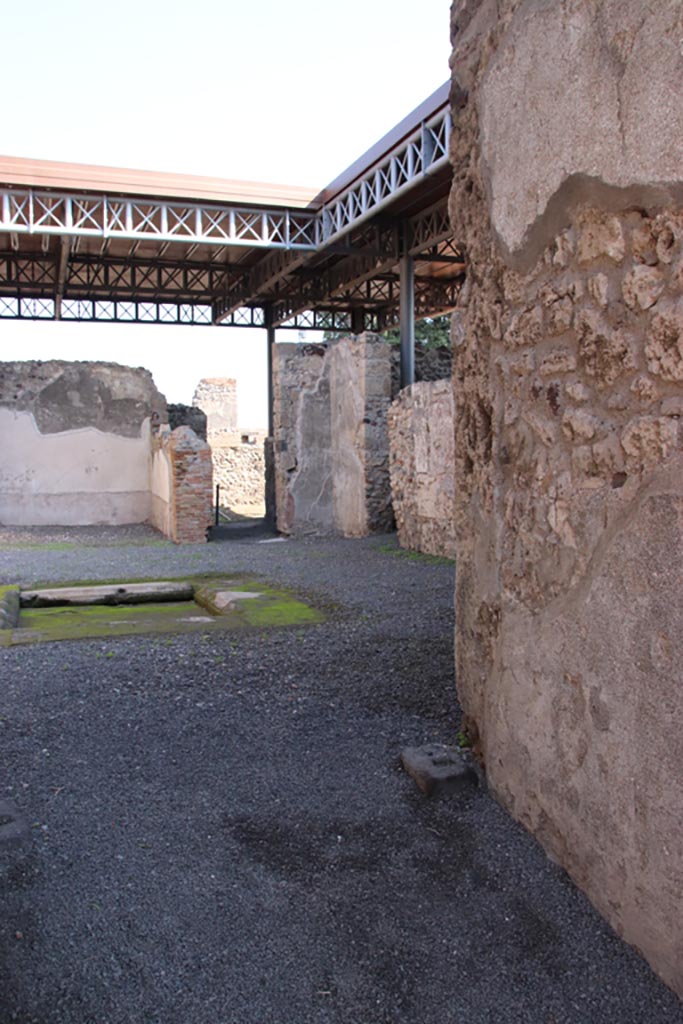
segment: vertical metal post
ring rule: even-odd
[[[358,335],[362,334],[364,330],[365,312],[362,307],[357,307],[352,309],[351,319],[352,317],[352,332],[354,335]]]
[[[402,389],[414,383],[415,347],[414,302],[414,264],[412,256],[406,253],[401,257],[400,266],[400,372],[400,385]]]
[[[274,390],[273,383],[274,361],[275,331],[273,324],[273,314],[272,307],[270,304],[264,307],[264,320],[267,332],[267,363],[268,385],[268,436],[273,438],[274,432]]]

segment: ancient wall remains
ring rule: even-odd
[[[401,391],[390,407],[388,416],[391,492],[399,542],[402,547],[430,554],[453,558],[455,553],[454,519],[454,448],[453,391],[450,379],[430,383],[417,383]]]
[[[211,447],[213,464],[214,484],[220,486],[220,501],[222,506],[242,511],[252,509],[255,514],[262,514],[265,503],[265,479],[264,434],[248,435],[254,438],[253,443],[243,442],[240,435],[230,443],[212,441]]]
[[[346,536],[362,536],[370,532],[390,529],[393,520],[390,495],[386,417],[391,395],[391,358],[389,346],[377,336],[367,334],[332,342],[328,347],[318,346],[276,345],[274,382],[275,404],[274,462],[278,529],[284,533],[336,533]]]
[[[165,400],[155,387],[150,372],[106,363],[72,363],[52,361],[0,363],[0,427],[4,439],[0,456],[0,522],[23,525],[66,525],[138,523],[147,521],[151,512],[149,486],[150,458],[150,422],[165,417]]]
[[[154,438],[151,480],[150,484],[152,507],[151,521],[154,526],[176,543],[201,543],[207,540],[207,532],[213,521],[213,484],[210,446],[185,425],[171,431],[166,425]]]
[[[0,363],[0,428],[4,441],[0,455],[0,522],[15,525],[82,525],[150,522],[166,535],[179,542],[203,541],[211,521],[212,487],[210,449],[186,426],[172,432],[164,424],[167,408],[148,371],[106,363],[73,363],[53,361]]]
[[[198,384],[193,397],[193,406],[202,410],[206,414],[207,428],[206,438],[210,441],[215,436],[234,433],[237,429],[237,385],[236,380],[229,378],[203,378]]]
[[[677,676],[683,650],[680,580],[683,573],[683,79],[680,51],[681,2],[644,5],[638,0],[580,0],[560,5],[532,0],[456,0],[453,6],[453,180],[451,215],[456,237],[468,253],[469,271],[454,331],[457,678],[460,698],[493,791],[567,870],[614,926],[679,993],[683,993],[683,850],[679,837],[683,802],[683,693]]]
[[[207,415],[203,410],[195,406],[190,406],[180,403],[168,403],[167,408],[167,417],[169,426],[172,430],[179,426],[189,426],[200,439],[207,441]]]

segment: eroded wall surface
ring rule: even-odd
[[[456,237],[466,248],[469,271],[454,329],[455,463],[455,521],[457,533],[456,656],[459,694],[495,793],[565,867],[615,927],[679,993],[683,993],[683,850],[679,837],[683,802],[683,697],[679,668],[683,654],[683,255],[681,2],[644,5],[639,0],[550,2],[546,0],[456,0],[453,6],[453,181],[451,215]]]
[[[391,492],[399,543],[405,548],[430,554],[453,558],[455,553],[454,519],[454,443],[453,392],[451,380],[440,380],[432,383],[417,383],[401,391],[390,407],[388,415]]]
[[[258,511],[265,505],[265,473],[264,438],[260,435],[254,444],[240,442],[239,437],[232,443],[220,443],[214,438],[211,443],[214,485],[220,485],[220,501],[222,506],[235,507],[252,507]]]
[[[376,336],[367,334],[332,342],[327,348],[320,346],[277,345],[274,381],[275,407],[274,454],[277,528],[286,534],[333,533],[357,537],[391,528],[392,519],[388,462],[387,412],[391,396],[391,357],[388,345]]]
[[[164,416],[165,404],[148,371],[103,363],[48,362],[13,362],[0,364],[0,428],[3,440],[0,456],[0,522],[19,525],[84,525],[96,523],[120,524],[146,522],[150,515],[150,418]]]
[[[193,407],[199,408],[206,416],[207,439],[226,433],[234,433],[237,429],[237,383],[235,379],[229,378],[205,378],[200,381],[195,390],[193,398]]]

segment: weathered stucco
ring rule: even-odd
[[[391,390],[391,358],[388,344],[371,334],[334,341],[327,348],[316,346],[277,345],[274,381],[275,403],[275,482],[278,529],[284,533],[338,533],[345,536],[359,536],[389,528],[392,520],[388,466],[388,442],[386,420]]]
[[[0,462],[0,522],[15,525],[70,525],[139,523],[147,521],[150,515],[149,473],[150,469],[150,440],[149,419],[140,425],[138,438],[123,437],[88,427],[47,434],[40,434],[32,413],[0,408],[0,434],[3,440]]]
[[[660,0],[646,5],[642,0],[528,0],[502,8],[515,9],[508,28],[502,33],[477,89],[480,114],[482,169],[490,190],[492,226],[511,254],[529,257],[529,243],[549,239],[575,201],[598,201],[602,207],[655,201],[666,204],[683,201],[680,177],[683,164],[683,62],[681,58],[681,6],[678,0]],[[610,189],[628,193],[610,195]]]
[[[683,697],[676,672],[683,653],[681,598],[683,507],[683,235],[680,30],[681,3],[546,2],[457,0],[454,4],[454,103],[452,223],[468,257],[468,278],[454,325],[456,592],[456,662],[460,699],[495,793],[565,867],[615,927],[679,993],[683,993],[683,851],[679,838],[683,803]]]
[[[392,403],[388,415],[391,491],[399,543],[405,548],[439,556],[454,557],[455,541],[453,525],[454,511],[454,448],[453,391],[450,379],[430,383],[417,383],[403,390]]]
[[[150,516],[149,474],[151,462],[150,443],[150,418],[162,419],[165,414],[165,400],[157,390],[149,372],[109,363],[16,361],[0,364],[0,426],[3,442],[0,458],[0,522],[25,525],[80,525],[96,523],[144,523]]]

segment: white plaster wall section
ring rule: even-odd
[[[172,499],[172,475],[170,457],[168,451],[165,447],[160,447],[152,454],[150,472],[151,510],[151,517],[153,525],[168,537],[171,533],[172,515],[171,503]]]
[[[367,514],[365,498],[365,468],[359,452],[363,449],[363,425],[365,406],[364,342],[346,340],[343,345],[333,345],[329,353],[330,367],[330,391],[332,446],[332,466],[334,521],[335,528],[345,536],[364,536],[367,532]]]
[[[150,513],[150,472],[151,460],[149,419],[143,422],[138,438],[121,437],[90,427],[49,434],[40,434],[32,413],[0,408],[0,428],[4,441],[0,464],[0,521],[20,525],[85,525],[95,523],[130,523],[147,521]]]
[[[681,57],[682,0],[662,0],[645,5],[642,0],[610,0],[579,4],[572,0],[523,0],[484,77],[479,99],[482,154],[490,196],[492,224],[508,255],[529,261],[564,224],[567,206],[594,198],[599,189],[602,207],[625,208],[637,196],[661,203],[680,200],[683,159],[683,61]],[[526,245],[532,246],[529,254],[521,254]]]

